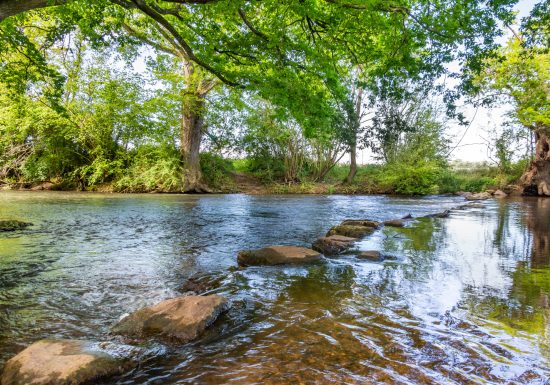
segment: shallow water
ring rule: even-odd
[[[274,244],[307,245],[345,218],[393,219],[412,213],[415,217],[464,204],[460,197],[411,198],[328,196],[251,196],[111,195],[70,193],[0,192],[0,219],[18,219],[34,222],[34,227],[22,232],[0,234],[0,367],[17,352],[38,339],[51,337],[110,340],[109,328],[125,313],[179,294],[178,289],[191,275],[212,283],[212,292],[224,293],[234,304],[197,342],[183,346],[167,346],[133,372],[105,383],[112,384],[295,384],[299,383],[400,384],[550,384],[550,199],[523,199],[483,202],[484,208],[455,209],[449,218],[421,220],[404,229],[383,228],[358,244],[359,250],[381,249],[397,259],[376,264],[347,255],[305,267],[263,267],[234,270],[238,250]]]

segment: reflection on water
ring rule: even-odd
[[[306,267],[274,267],[235,269],[237,251],[272,244],[307,245],[344,218],[392,219],[410,213],[417,217],[462,204],[458,197],[438,197],[419,199],[373,197],[293,197],[116,195],[0,192],[0,219],[24,219],[36,224],[26,232],[0,235],[0,365],[25,346],[44,337],[110,339],[109,328],[123,314],[176,294],[188,277],[198,274],[213,283],[211,290],[227,295],[234,305],[201,339],[189,345],[168,347],[165,354],[143,364],[140,368],[107,384],[293,384],[298,383],[409,384],[550,384],[550,200],[534,199],[487,201],[484,208],[455,209],[448,219],[422,219],[405,229],[385,228],[357,244],[361,250],[379,249],[396,258],[377,264],[346,255]]]

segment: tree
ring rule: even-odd
[[[352,67],[362,66],[368,84],[375,84],[378,78],[390,72],[409,77],[437,77],[446,72],[445,64],[456,59],[476,70],[483,56],[495,47],[495,37],[499,35],[498,20],[509,22],[512,18],[511,7],[516,0],[476,1],[472,0],[434,1],[422,0],[389,2],[377,0],[350,1],[330,0],[296,1],[290,0],[253,2],[241,0],[72,0],[61,5],[43,10],[59,20],[60,30],[72,28],[73,24],[93,20],[80,28],[103,40],[110,27],[111,34],[118,38],[128,14],[138,11],[157,26],[158,30],[187,63],[187,72],[199,89],[203,78],[213,76],[226,85],[251,90],[274,105],[287,109],[308,135],[331,126],[334,119],[333,100],[345,101],[347,92],[342,80]],[[196,135],[182,137],[184,143],[190,142],[185,153],[188,177],[187,191],[200,190],[200,175],[194,169],[198,155]],[[197,92],[187,100],[188,125],[200,127],[204,96]],[[19,11],[45,5],[38,1]],[[18,11],[16,7],[4,15],[14,14]],[[9,40],[11,32],[2,37]],[[355,148],[351,139],[351,150]],[[12,44],[9,49],[18,48]]]
[[[520,37],[514,37],[502,51],[502,57],[488,61],[486,70],[480,78],[479,83],[485,92],[485,101],[491,101],[504,97],[514,103],[513,118],[534,133],[536,142],[535,157],[521,179],[524,193],[530,195],[550,196],[550,53],[534,48],[525,48]]]

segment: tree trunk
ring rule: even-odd
[[[202,175],[200,163],[200,146],[205,127],[204,126],[204,118],[206,106],[205,96],[211,89],[210,83],[192,61],[185,60],[183,65],[185,80],[185,86],[182,96],[181,127],[180,137],[181,141],[181,145],[180,149],[183,161],[183,192],[188,193],[203,193],[212,191],[206,185],[202,183]]]
[[[361,122],[361,110],[363,95],[363,89],[358,87],[355,103],[355,119],[357,120],[353,129],[353,136],[350,147],[350,170],[346,178],[346,183],[351,184],[357,172],[357,164],[356,160],[357,156],[357,135],[360,128]]]
[[[357,164],[356,159],[357,155],[356,154],[357,150],[356,139],[352,145],[351,144],[350,151],[350,169],[348,174],[346,178],[346,182],[347,184],[351,184],[357,172]]]
[[[12,16],[34,9],[63,4],[67,0],[48,1],[50,0],[2,0],[0,3],[0,22],[6,18]]]
[[[199,95],[188,95],[184,100],[182,106],[181,137],[181,152],[184,165],[183,174],[183,192],[196,193],[208,192],[210,191],[206,186],[202,184],[202,176],[200,164],[200,147],[204,126],[204,117],[205,101],[203,97]]]
[[[550,196],[550,137],[541,131],[535,133],[536,143],[535,157],[528,169],[523,175],[520,181],[523,187],[523,194],[533,196]]]

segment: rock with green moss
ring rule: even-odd
[[[141,339],[150,337],[183,343],[196,339],[209,326],[217,319],[220,314],[230,308],[227,299],[219,295],[211,295],[203,296],[192,295],[178,297],[163,301],[153,306],[141,309],[125,317],[113,328],[113,332],[128,337]]]
[[[363,220],[347,219],[349,220],[344,220],[341,224],[341,225],[354,226],[363,226],[373,228],[378,228],[380,224],[379,222],[370,220]]]
[[[7,362],[0,380],[1,385],[74,385],[94,383],[100,379],[123,373],[135,367],[142,352],[139,348],[107,342],[99,342],[75,340],[40,340],[25,349]]]
[[[356,225],[338,225],[333,227],[327,232],[326,236],[329,237],[335,235],[340,235],[353,238],[362,238],[372,233],[376,229],[368,226]]]
[[[4,232],[20,230],[24,229],[27,227],[32,225],[32,223],[19,221],[15,220],[0,220],[0,232]]]
[[[240,266],[278,265],[289,264],[303,264],[313,262],[320,260],[322,256],[319,252],[307,248],[292,246],[270,246],[264,248],[253,250],[246,250],[239,252],[237,260]]]

